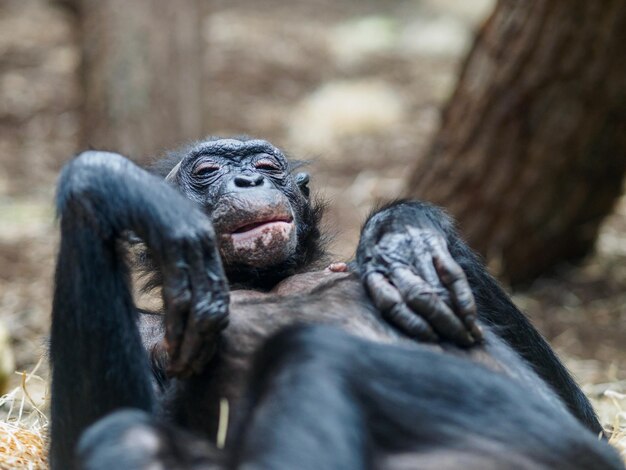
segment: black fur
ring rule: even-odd
[[[485,342],[467,350],[445,342],[440,347],[417,344],[384,322],[365,292],[358,273],[292,278],[294,272],[310,269],[324,252],[319,245],[318,212],[307,204],[299,257],[278,267],[274,274],[228,269],[219,260],[214,232],[203,208],[169,185],[118,155],[88,151],[67,165],[59,182],[57,205],[61,221],[61,245],[56,272],[51,334],[52,410],[50,461],[53,469],[149,468],[153,464],[175,469],[237,468],[376,468],[623,468],[615,452],[571,416],[567,407],[594,432],[600,428],[589,403],[548,346],[457,235],[449,219],[436,208],[419,202],[400,201],[378,210],[364,226],[354,267],[365,270],[369,251],[386,232],[404,234],[412,225],[444,236],[454,259],[464,268],[477,301]],[[215,341],[214,331],[203,340],[215,342],[215,355],[192,377],[166,379],[162,326],[155,315],[138,315],[131,298],[126,257],[119,244],[131,232],[145,242],[155,263],[182,278],[165,279],[173,310],[167,313],[169,335],[203,333],[188,325],[203,326],[228,305],[227,273],[231,287],[230,324]],[[224,451],[214,447],[221,398],[227,397],[231,406],[231,431]],[[253,294],[232,290],[233,282],[264,290],[280,280],[293,280],[299,287],[291,294]],[[173,157],[156,172],[168,175],[179,157]],[[203,287],[208,278],[208,292],[195,299],[194,282]],[[84,430],[96,423],[83,437],[76,461],[73,451]],[[335,325],[284,329],[295,323]],[[203,272],[191,269],[200,259]]]

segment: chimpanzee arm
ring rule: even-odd
[[[365,224],[357,253],[357,261],[362,276],[374,276],[369,272],[382,273],[385,281],[388,277],[387,270],[394,265],[394,259],[378,254],[378,262],[372,247],[396,233],[396,238],[392,240],[401,250],[395,255],[396,259],[411,260],[413,255],[405,252],[415,246],[415,236],[422,240],[426,237],[429,245],[435,245],[435,250],[419,250],[416,256],[428,258],[421,261],[421,265],[431,263],[441,278],[441,283],[450,287],[450,278],[446,279],[451,272],[456,285],[451,288],[453,300],[451,304],[459,309],[458,301],[454,301],[454,290],[462,289],[460,297],[471,306],[471,302],[464,291],[466,278],[476,303],[478,317],[483,324],[492,326],[498,334],[525,359],[530,363],[538,374],[555,389],[573,413],[593,431],[598,432],[602,429],[590,403],[545,340],[489,273],[477,255],[461,240],[450,218],[440,209],[432,205],[417,201],[398,201],[373,214]],[[459,335],[468,324],[448,321],[437,324],[430,323],[439,335],[450,338]],[[381,298],[381,290],[377,283],[364,277],[366,284],[374,301]],[[464,275],[460,275],[446,257],[446,253],[450,254],[456,264],[462,268]],[[442,331],[436,327],[442,325],[450,331]],[[414,309],[424,319],[426,318],[419,309]],[[448,265],[448,269],[442,269],[442,264]],[[444,243],[438,243],[431,240],[438,240]],[[381,282],[380,277],[373,279]]]
[[[50,354],[52,366],[52,394],[51,463],[53,468],[72,469],[75,443],[84,428],[112,410],[122,407],[132,407],[150,411],[155,405],[146,354],[143,350],[136,324],[136,311],[129,286],[128,271],[117,241],[125,231],[131,230],[144,240],[164,271],[163,295],[167,310],[166,331],[174,372],[183,373],[196,366],[189,358],[205,359],[211,352],[211,342],[203,349],[198,347],[197,335],[220,331],[227,316],[228,290],[210,223],[201,211],[161,180],[147,173],[120,155],[101,152],[86,152],[76,158],[63,169],[58,188],[57,206],[61,221],[61,244],[57,262],[52,317]]]

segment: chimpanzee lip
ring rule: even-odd
[[[239,234],[251,231],[259,228],[264,226],[276,223],[292,223],[293,219],[292,217],[284,216],[276,216],[274,217],[257,220],[253,222],[242,225],[234,229],[231,233],[234,234]]]

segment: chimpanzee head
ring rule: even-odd
[[[224,139],[213,138],[194,144],[183,151],[171,155],[160,170],[166,180],[177,187],[185,196],[199,204],[211,219],[217,234],[220,252],[229,279],[234,282],[259,286],[269,286],[309,264],[321,255],[319,220],[321,216],[320,206],[311,203],[308,186],[309,178],[307,173],[295,172],[299,162],[290,162],[280,150],[268,142],[241,137]]]

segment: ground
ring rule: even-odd
[[[492,0],[399,0],[394,2],[347,0],[216,0],[210,3],[203,26],[206,49],[207,111],[206,134],[228,135],[244,133],[264,137],[311,161],[312,183],[330,202],[325,225],[335,236],[334,251],[338,260],[352,256],[360,223],[376,201],[402,195],[405,177],[421,155],[438,123],[438,109],[452,91],[460,60],[469,45],[473,30],[492,6]],[[57,239],[52,203],[56,176],[62,163],[77,151],[80,97],[78,37],[73,16],[58,3],[41,0],[0,0],[0,352],[7,345],[14,355],[16,370],[32,370],[44,352],[49,319],[53,262]],[[595,402],[605,424],[613,424],[616,403],[626,409],[626,368],[626,310],[626,199],[605,223],[594,254],[578,266],[565,266],[514,295],[516,300],[558,350]],[[42,397],[46,382],[32,379],[29,391],[36,402]],[[45,378],[48,371],[44,363],[37,374]],[[609,398],[603,394],[608,388],[618,393]],[[8,329],[8,341],[3,341],[2,328]],[[16,385],[21,378],[14,375],[9,385]]]

